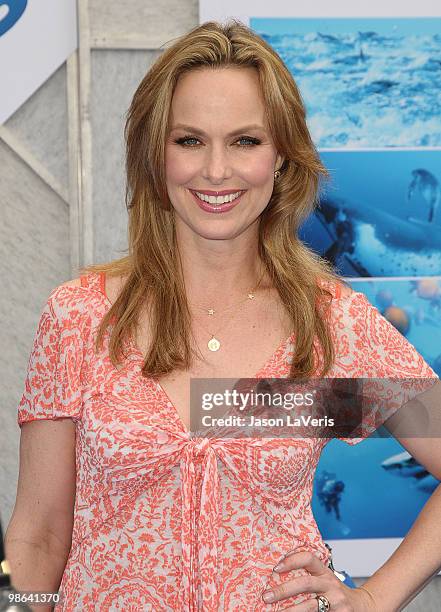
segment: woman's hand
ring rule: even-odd
[[[288,581],[263,593],[264,603],[274,603],[302,593],[312,593],[325,596],[330,604],[329,612],[378,612],[379,608],[368,591],[362,588],[350,588],[343,584],[328,567],[323,564],[315,555],[309,552],[293,553],[288,554],[282,562],[278,564],[274,570],[280,573],[302,568],[308,571],[310,575],[297,578]],[[320,609],[317,599],[313,598],[298,604],[282,609],[286,611],[305,612],[316,612]],[[273,593],[273,598],[268,598],[269,593]]]

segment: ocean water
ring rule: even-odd
[[[435,207],[435,213],[430,223],[441,227],[441,150],[400,150],[392,149],[385,151],[351,151],[344,150],[323,152],[320,155],[331,176],[330,181],[324,185],[324,196],[334,200],[338,198],[347,202],[349,206],[381,209],[394,217],[406,220],[410,218],[429,223],[430,208]]]
[[[352,447],[340,441],[332,441],[325,447],[317,469],[316,481],[324,470],[333,473],[337,479],[343,482],[345,487],[341,495],[340,510],[340,520],[337,520],[334,512],[328,513],[319,501],[315,486],[312,504],[315,519],[324,539],[342,539],[404,537],[438,483],[431,475],[419,482],[413,477],[402,477],[381,467],[381,463],[388,458],[404,450],[394,438],[369,438]]]
[[[275,20],[253,19],[251,25],[281,56],[296,80],[307,108],[309,126],[316,145],[323,148],[358,147],[441,146],[441,27],[432,26],[428,32],[417,30],[424,21],[413,20],[415,28],[393,26],[385,28],[379,19],[377,32],[376,23],[348,20],[347,31],[341,24],[328,26],[323,19],[322,26],[311,20],[311,26],[322,29],[308,31],[303,20],[279,19],[275,28]]]
[[[314,250],[324,256],[334,243],[338,248],[329,259],[345,276],[387,277],[441,275],[441,150],[405,150],[399,149],[354,151],[343,148],[337,151],[321,151],[321,157],[331,176],[331,180],[323,185],[320,208],[304,224],[300,233],[302,239]],[[338,216],[330,214],[332,208],[339,211]]]

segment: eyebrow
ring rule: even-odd
[[[251,130],[258,130],[265,131],[264,127],[258,124],[252,124],[245,126],[227,134],[228,138]],[[197,134],[202,136],[206,136],[206,133],[202,130],[198,128],[187,125],[181,124],[177,124],[171,127],[171,131],[178,129],[182,129],[189,132]]]

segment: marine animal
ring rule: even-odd
[[[379,208],[375,208],[338,198],[324,198],[313,216],[328,236],[326,248],[315,243],[314,223],[305,225],[302,237],[314,250],[318,251],[344,274],[348,276],[419,276],[422,270],[428,275],[441,275],[441,226],[416,219],[403,219]]]
[[[409,203],[415,195],[419,194],[427,204],[429,208],[428,218],[428,222],[432,223],[439,205],[441,195],[439,183],[435,176],[430,172],[424,169],[420,168],[412,171],[412,179],[409,185],[407,197]]]
[[[405,336],[409,332],[410,326],[410,318],[404,309],[400,308],[397,306],[388,306],[383,313],[383,315],[399,332]]]
[[[414,281],[410,281],[411,285],[411,293],[415,293],[421,299],[429,301],[431,307],[436,310],[441,310],[441,289],[440,280],[433,278],[425,278]]]
[[[382,462],[381,467],[387,471],[393,472],[396,475],[403,477],[412,477],[418,480],[426,477],[429,473],[427,469],[416,461],[416,459],[406,451],[402,452],[392,456]]]

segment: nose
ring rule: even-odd
[[[227,151],[225,149],[223,145],[217,145],[208,148],[204,161],[204,165],[202,175],[208,181],[213,184],[221,184],[232,176],[233,173]]]

